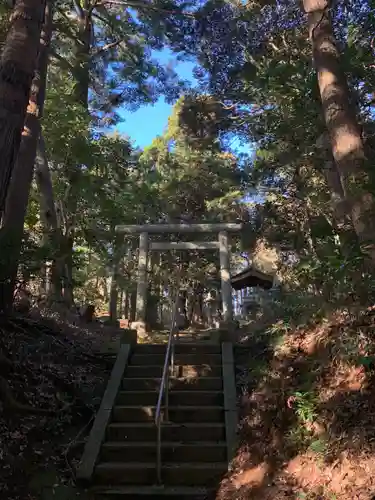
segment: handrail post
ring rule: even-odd
[[[161,470],[161,428],[160,421],[157,427],[157,461],[156,465],[157,471],[157,482],[158,484],[162,484]]]

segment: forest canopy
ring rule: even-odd
[[[2,244],[1,264],[2,310],[8,310],[18,289],[26,287],[36,296],[71,307],[76,303],[92,301],[103,307],[110,302],[111,281],[116,280],[117,308],[122,311],[134,292],[137,244],[132,238],[120,243],[114,231],[117,224],[143,224],[153,222],[244,222],[242,241],[233,240],[233,263],[236,268],[243,258],[257,261],[257,247],[274,254],[276,267],[285,285],[334,298],[337,294],[352,293],[363,297],[360,284],[372,274],[375,260],[373,202],[373,86],[375,75],[372,46],[374,15],[372,2],[257,2],[243,3],[212,0],[201,3],[157,0],[151,4],[140,2],[59,1],[46,3],[43,22],[31,21],[33,37],[26,46],[16,40],[17,30],[22,30],[22,3],[1,7],[0,39],[2,48],[0,99],[5,113],[18,114],[31,134],[21,136],[22,128],[1,122]],[[161,98],[173,105],[166,128],[147,147],[141,148],[121,133],[121,114],[131,123],[131,113],[143,106],[151,106]],[[217,271],[218,261],[206,254],[183,257],[187,271],[195,280]],[[17,76],[8,74],[13,58],[28,77],[23,84],[30,100],[15,91],[11,107],[5,102],[9,86]],[[160,52],[167,49],[176,60],[194,61],[193,79],[180,76],[178,65],[162,62]],[[30,59],[27,67],[19,56],[27,48]],[[169,255],[162,255],[158,267],[170,265]],[[36,0],[27,0],[33,8],[45,8]]]

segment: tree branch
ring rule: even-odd
[[[190,12],[181,12],[179,11],[162,9],[147,3],[122,0],[104,0],[98,2],[94,7],[109,5],[117,5],[127,7],[137,8],[142,9],[142,8],[147,9],[153,10],[162,13],[176,15],[184,16],[193,18],[197,18],[197,14]]]
[[[91,59],[98,57],[98,56],[107,51],[121,44],[124,40],[122,39],[118,40],[117,40],[111,43],[109,43],[105,45],[101,48],[94,54],[92,55]]]
[[[280,49],[276,46],[274,42],[270,41],[269,42],[270,47],[274,49],[276,52],[280,52]]]
[[[95,18],[99,20],[107,26],[112,30],[114,30],[114,29],[113,25],[112,25],[110,20],[108,19],[103,18],[102,16],[97,13],[92,12],[92,16]]]
[[[74,71],[74,67],[62,56],[55,51],[55,50],[51,48],[50,51],[50,55],[60,62],[63,68],[73,72]]]
[[[84,19],[85,15],[84,11],[79,2],[79,0],[73,0],[74,5],[78,16],[82,19]]]

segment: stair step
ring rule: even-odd
[[[181,378],[171,377],[170,380],[171,390],[188,391],[212,391],[221,391],[223,387],[222,377],[201,377]],[[152,390],[159,390],[161,381],[161,378],[134,378],[128,377],[123,380],[122,385],[124,389],[134,391],[143,390],[147,391]]]
[[[223,423],[193,423],[175,424],[176,423],[163,425],[161,431],[163,441],[176,441],[180,443],[196,442],[200,440],[207,441],[221,441],[225,440],[225,427]],[[107,439],[110,441],[126,441],[130,442],[155,441],[157,434],[157,430],[154,422],[148,423],[111,423],[107,428]]]
[[[173,406],[169,405],[169,420],[176,423],[193,422],[219,422],[223,420],[224,414],[224,408],[221,406]],[[115,406],[113,409],[113,422],[137,422],[154,421],[156,410],[156,406]]]
[[[169,395],[169,404],[173,405],[198,406],[206,406],[223,405],[223,395],[222,391],[198,391],[200,390],[190,391],[187,390],[179,391],[170,390]],[[159,397],[159,389],[151,391],[120,391],[116,400],[116,404],[121,405],[125,405],[129,403],[132,405],[156,405]]]
[[[189,443],[167,442],[163,441],[161,448],[161,457],[163,462],[225,462],[227,458],[227,448],[225,442],[206,442],[202,441]],[[103,444],[101,451],[101,459],[106,462],[130,462],[134,461],[141,462],[143,461],[148,462],[156,460],[157,451],[156,442],[107,442]]]
[[[207,365],[180,365],[175,367],[174,376],[181,377],[198,377],[202,376],[221,377],[222,373],[222,369],[221,365],[215,365],[211,366]],[[157,366],[137,365],[139,366],[129,365],[126,371],[126,376],[134,378],[154,378],[162,376],[163,369],[162,365]]]
[[[217,346],[217,342],[211,340],[211,332],[203,331],[197,331],[195,332],[189,331],[187,332],[179,332],[178,337],[176,337],[176,343],[178,343],[184,340],[188,340],[192,343],[199,344],[199,345],[204,344],[216,344]]]
[[[221,346],[217,344],[210,344],[192,343],[187,344],[183,344],[175,343],[175,353],[200,353],[221,354]],[[166,344],[137,344],[134,350],[135,354],[161,354],[165,355],[167,346]]]
[[[196,352],[188,353],[175,353],[174,363],[178,365],[194,365],[192,366],[201,365],[220,365],[222,361],[221,354],[217,354]],[[151,353],[141,354],[136,351],[131,358],[130,365],[140,365],[155,366],[157,365],[164,366],[165,358],[165,354]]]
[[[91,491],[101,500],[114,500],[131,499],[144,500],[152,498],[157,499],[166,497],[170,500],[214,500],[216,496],[216,493],[215,489],[211,489],[187,486],[174,487],[168,486],[159,486],[120,486],[109,488],[93,488]]]
[[[162,479],[165,484],[173,486],[181,485],[186,486],[214,486],[219,483],[222,478],[227,471],[227,463],[186,463],[162,464]],[[108,483],[112,485],[119,484],[146,485],[154,484],[157,480],[156,467],[155,461],[151,463],[137,462],[132,463],[114,462],[105,462],[96,466],[94,476],[97,482],[102,483]]]

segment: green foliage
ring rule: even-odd
[[[95,276],[108,279],[114,264],[115,225],[123,223],[222,221],[242,220],[246,225],[241,244],[251,253],[261,239],[278,252],[283,283],[293,294],[276,299],[275,308],[285,308],[285,325],[314,308],[317,315],[323,300],[333,304],[349,297],[370,300],[375,296],[374,281],[369,273],[348,217],[339,215],[337,193],[330,177],[334,172],[311,55],[304,16],[299,2],[241,4],[212,0],[203,4],[159,0],[150,6],[138,1],[130,7],[114,3],[86,2],[84,10],[79,2],[60,0],[55,4],[55,25],[43,128],[59,221],[64,238],[74,234],[74,279],[81,290],[90,282],[95,289]],[[350,2],[343,7],[337,3],[332,10],[336,35],[342,52],[342,64],[348,79],[353,106],[361,120],[369,151],[373,150],[372,91],[375,81],[375,71],[368,48],[372,42],[374,11],[371,2]],[[135,109],[141,105],[155,102],[162,94],[169,103],[177,99],[164,134],[143,151],[135,150],[130,139],[110,132],[110,127],[119,120],[120,106]],[[198,64],[195,73],[198,84],[194,90],[187,91],[187,84],[175,72],[172,64],[163,65],[154,57],[158,50],[173,48],[180,57],[193,55]],[[217,257],[196,252],[177,256],[194,279],[217,278]],[[28,231],[37,234],[42,246],[51,258],[57,250],[46,244],[39,217],[34,186],[27,217]],[[127,257],[121,261],[120,286],[134,287],[135,242],[129,237],[125,242]],[[254,149],[251,158],[232,153],[229,145],[233,139],[241,141]],[[8,9],[1,6],[0,42]],[[262,199],[259,204],[248,196],[255,188]],[[160,267],[164,270],[171,264],[164,253]],[[233,250],[240,248],[235,240]],[[196,16],[185,15],[193,10]]]
[[[297,418],[297,421],[294,426],[290,428],[287,437],[288,444],[295,450],[309,449],[317,455],[323,458],[327,451],[327,441],[322,437],[316,438],[312,430],[312,424],[317,421],[318,413],[318,398],[311,390],[303,392],[301,391],[296,391],[289,399],[294,412]]]
[[[362,279],[371,289],[367,300],[372,300],[372,278],[366,274],[363,256],[357,249],[358,245],[349,214],[339,214],[337,199],[344,198],[340,180],[336,181],[329,141],[326,132],[306,24],[300,2],[270,2],[261,6],[257,3],[238,4],[213,0],[204,4],[195,32],[185,39],[185,50],[195,54],[204,70],[198,74],[203,94],[212,93],[211,102],[221,103],[225,112],[223,117],[215,111],[210,116],[218,129],[229,122],[226,128],[251,144],[255,152],[252,162],[250,182],[266,200],[252,210],[244,242],[248,250],[252,251],[258,239],[263,238],[272,246],[278,249],[282,260],[287,261],[279,270],[289,287],[323,296],[332,303],[354,293],[358,296],[364,295],[358,284]],[[369,53],[364,50],[372,41],[374,9],[372,2],[355,3],[351,1],[344,8],[340,3],[332,7],[335,33],[342,53],[342,67],[347,76],[353,108],[357,113],[364,129],[370,158],[372,153],[373,122],[371,93],[374,85],[375,67],[368,59]],[[203,130],[205,121],[197,128],[189,113],[182,113],[191,130]],[[373,185],[370,192],[375,193]]]
[[[327,451],[327,443],[325,439],[320,438],[312,441],[309,446],[309,449],[316,454],[324,457],[326,455]]]
[[[316,420],[317,414],[316,408],[317,404],[317,398],[313,393],[309,392],[300,392],[298,391],[294,393],[293,398],[294,400],[293,405],[296,414],[301,424],[311,424]]]

